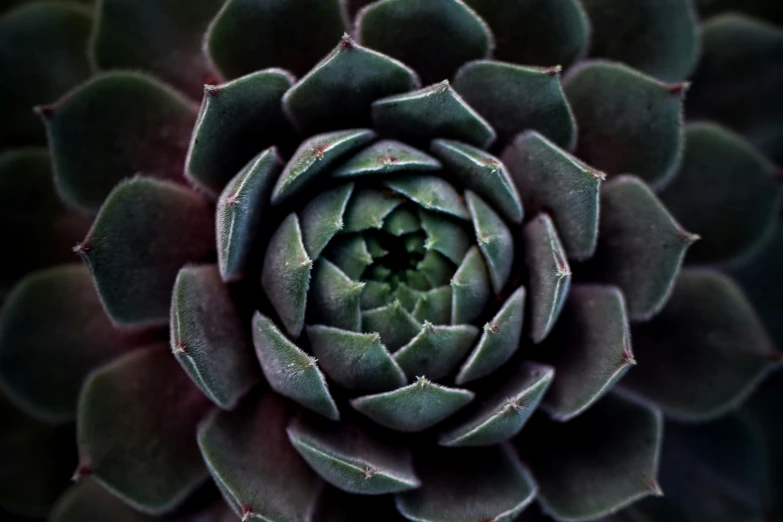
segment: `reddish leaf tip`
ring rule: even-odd
[[[172,350],[174,354],[187,353],[188,349],[187,343],[183,341],[179,341],[173,346]]]
[[[562,66],[560,65],[555,65],[557,66],[550,67],[545,70],[545,72],[551,76],[555,76],[559,75],[562,71]]]
[[[652,495],[657,496],[662,496],[664,495],[663,491],[657,481],[653,479],[649,481],[647,485],[648,489]]]
[[[244,522],[248,520],[255,514],[251,506],[250,506],[246,504],[242,506],[241,511],[241,520]]]
[[[92,251],[92,244],[86,239],[82,242],[77,244],[72,248],[73,252],[79,255],[80,257],[84,258]]]
[[[341,38],[340,45],[339,43],[341,49],[349,50],[353,50],[355,47],[355,43],[351,36],[346,32],[345,32]]]
[[[367,480],[373,477],[373,476],[378,470],[370,466],[365,466],[364,471],[363,469],[362,475],[365,480]]]
[[[33,111],[39,115],[39,116],[45,120],[51,120],[54,114],[55,110],[55,105],[38,105],[33,108]]]
[[[83,478],[88,476],[92,474],[92,467],[88,464],[84,463],[80,464],[73,474],[71,478],[72,481],[77,482]]]
[[[211,96],[217,96],[222,90],[221,86],[210,84],[205,84],[204,87],[204,91],[206,95]]]
[[[669,93],[675,96],[682,98],[687,90],[690,88],[690,82],[679,82],[681,83],[668,84],[666,87]]]

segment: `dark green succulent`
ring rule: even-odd
[[[777,369],[783,333],[783,230],[780,225],[780,163],[783,159],[783,33],[779,2],[715,0],[183,0],[13,1],[0,2],[0,109],[0,230],[8,252],[0,286],[0,385],[6,396],[0,405],[0,509],[53,522],[185,520],[493,522],[580,521],[778,522],[783,516],[783,445],[778,442],[783,378]]]

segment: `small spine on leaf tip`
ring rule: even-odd
[[[178,354],[182,353],[187,354],[188,348],[187,344],[183,341],[179,341],[173,346],[172,350],[174,354]]]
[[[88,476],[92,474],[92,469],[90,465],[86,463],[81,463],[77,468],[70,479],[74,482],[78,482],[83,478]]]
[[[246,504],[242,506],[241,511],[241,521],[245,522],[251,518],[254,514],[252,507]]]
[[[73,252],[80,256],[82,258],[86,258],[91,251],[92,250],[92,246],[89,240],[85,239],[85,240],[77,244],[72,248]]]
[[[33,111],[39,115],[43,119],[48,121],[52,119],[55,111],[55,105],[38,105],[33,108]]]
[[[557,66],[550,67],[545,70],[546,73],[551,76],[555,76],[559,75],[562,71],[562,66],[560,65],[555,65]]]
[[[219,95],[221,91],[222,90],[220,86],[211,84],[205,84],[204,87],[204,91],[206,95],[211,96],[213,97]]]
[[[373,477],[373,476],[377,471],[378,470],[370,466],[365,466],[364,471],[363,469],[362,475],[365,480],[367,480]]]
[[[690,82],[679,82],[681,83],[667,84],[666,88],[667,88],[668,92],[675,96],[682,98],[687,91],[690,87]]]
[[[355,47],[355,42],[347,32],[344,32],[341,38],[340,45],[341,49],[349,50],[353,50]]]
[[[637,363],[630,348],[630,346],[626,345],[623,350],[622,357],[624,363],[628,365],[636,365]]]
[[[664,493],[657,481],[653,479],[649,481],[647,485],[649,490],[651,494],[655,496],[659,496],[659,497],[664,495]]]

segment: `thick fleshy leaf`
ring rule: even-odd
[[[158,518],[137,511],[93,481],[89,480],[84,480],[70,488],[62,495],[53,508],[48,520],[52,522],[83,522],[89,520],[109,520],[117,522],[155,522]]]
[[[521,222],[523,215],[523,210],[519,195],[504,165],[500,160],[480,149],[459,142],[448,140],[435,140],[431,146],[432,151],[444,164],[449,170],[449,175],[458,180],[461,185],[471,190],[492,204],[506,219],[515,223]]]
[[[407,382],[403,372],[381,341],[380,335],[376,333],[358,333],[321,325],[307,326],[307,333],[312,351],[328,376],[341,386],[350,390],[383,391],[404,386]]]
[[[491,296],[492,292],[490,280],[485,262],[478,248],[474,246],[470,248],[451,280],[450,284],[452,288],[452,313],[451,320],[452,324],[470,323],[481,315]]]
[[[497,133],[500,144],[506,144],[522,131],[536,130],[561,147],[571,149],[575,146],[576,134],[576,123],[564,95],[560,82],[560,67],[541,68],[527,67],[495,61],[486,60],[471,62],[460,68],[454,80],[454,87],[470,106],[485,118]]]
[[[777,217],[780,197],[780,182],[775,175],[775,167],[740,137],[716,125],[705,123],[695,123],[687,127],[685,137],[685,152],[682,165],[677,175],[659,195],[663,203],[686,229],[700,235],[701,239],[688,251],[688,260],[697,263],[718,263],[730,260],[746,253],[766,238]]]
[[[195,98],[200,97],[201,85],[208,82],[215,74],[202,53],[202,38],[209,23],[221,7],[223,0],[204,0],[184,2],[176,0],[167,0],[152,2],[140,2],[136,0],[101,0],[98,9],[98,15],[91,41],[91,57],[98,69],[121,69],[146,71],[184,91]]]
[[[322,490],[312,516],[311,522],[366,522],[368,514],[374,522],[406,522],[407,520],[396,510],[392,496],[382,497],[367,495],[354,495],[329,486]]]
[[[440,164],[437,160],[415,148],[393,140],[382,140],[366,148],[357,154],[333,172],[333,177],[352,177],[368,175],[387,175],[400,172],[439,170]]]
[[[48,4],[32,3],[2,14],[0,22],[0,75],[3,79],[0,89],[0,110],[4,123],[0,129],[0,148],[22,146],[45,142],[44,130],[31,108],[36,105],[51,103],[66,92],[88,78],[90,71],[86,49],[93,18],[89,8],[73,3]]]
[[[357,410],[377,423],[393,430],[405,432],[420,432],[438,424],[464,407],[472,401],[476,394],[467,390],[446,387],[432,382],[424,377],[420,377],[413,384],[388,392],[360,397],[351,401],[351,405]]]
[[[456,93],[446,80],[420,90],[379,100],[373,103],[372,112],[374,126],[381,135],[402,140],[417,146],[427,147],[431,140],[438,138],[456,139],[483,148],[488,147],[495,139],[495,133],[491,126]],[[382,0],[378,5],[399,0]],[[434,4],[441,1],[426,0]],[[442,0],[453,3],[459,0]],[[412,0],[417,3],[422,0]]]
[[[559,421],[567,421],[582,413],[611,388],[635,362],[631,348],[631,341],[622,293],[616,287],[586,284],[577,284],[572,287],[566,300],[560,319],[549,336],[537,349],[536,358],[554,367],[557,376],[543,402],[543,406],[550,416]]]
[[[395,352],[414,338],[420,331],[421,325],[401,304],[396,298],[392,303],[379,308],[369,310],[362,312],[362,331],[366,333],[379,333],[383,343],[391,352]]]
[[[489,25],[495,37],[494,57],[499,60],[526,65],[568,67],[584,54],[590,32],[590,26],[579,0],[465,0]]]
[[[549,215],[541,213],[524,227],[522,233],[525,262],[528,272],[528,285],[531,293],[530,326],[529,334],[532,341],[538,343],[545,339],[557,320],[571,284],[571,271],[554,225]]]
[[[359,331],[361,327],[361,315],[360,304],[364,283],[354,281],[343,272],[336,265],[325,259],[319,259],[315,264],[307,304],[309,316],[311,321],[351,331]]]
[[[416,232],[421,231],[421,222],[416,212],[409,205],[397,208],[393,211],[384,219],[383,230],[397,237]]]
[[[347,154],[367,144],[375,139],[375,134],[369,130],[358,129],[332,132],[315,136],[308,139],[301,144],[286,166],[275,186],[272,195],[272,203],[277,206],[300,192],[317,177],[325,173]]]
[[[196,114],[194,106],[179,94],[152,78],[138,73],[126,72],[112,72],[97,77],[83,84],[53,105],[39,108],[39,112],[46,125],[53,161],[56,182],[61,196],[69,203],[89,211],[96,211],[118,182],[137,173],[173,180],[181,179],[185,155]]]
[[[637,0],[632,3],[615,0],[581,0],[593,28],[590,44],[590,55],[622,62],[640,71],[667,82],[682,81],[688,76],[696,62],[699,48],[698,24],[691,0]]]
[[[286,144],[291,138],[292,130],[282,111],[281,104],[282,96],[294,81],[287,72],[277,69],[268,69],[253,73],[224,84],[205,87],[200,113],[193,132],[185,164],[185,175],[191,181],[212,194],[220,194],[226,185],[238,172],[262,150],[274,145]]]
[[[783,87],[783,31],[780,27],[738,14],[728,13],[706,21],[702,27],[702,51],[700,61],[693,77],[693,88],[687,99],[687,113],[690,118],[706,118],[724,124],[745,136],[748,140],[778,163],[783,162],[783,154],[780,145],[783,134],[783,99],[778,95]],[[778,2],[764,2],[768,6],[777,6]],[[737,3],[736,8],[742,8],[747,2]]]
[[[288,436],[294,447],[315,472],[331,484],[349,493],[376,495],[399,492],[418,487],[420,483],[414,471],[410,454],[407,450],[389,441],[382,440],[352,424],[343,424],[327,423],[319,419],[308,419],[300,417],[292,421],[288,427]]]
[[[212,212],[205,200],[187,189],[150,178],[136,177],[120,184],[108,197],[85,240],[73,249],[85,260],[91,271],[100,297],[106,311],[113,322],[122,325],[166,324],[169,319],[171,292],[178,272],[184,264],[203,262],[213,255],[215,245],[214,226]],[[138,286],[142,281],[145,289],[141,292]]]
[[[0,300],[17,280],[29,272],[74,260],[71,247],[83,238],[89,228],[91,219],[66,207],[57,196],[52,176],[50,159],[45,149],[25,148],[0,153],[0,242],[13,250],[14,255],[5,256],[0,281]]]
[[[266,392],[261,396],[252,396],[242,403],[237,411],[229,412],[215,412],[204,420],[198,431],[198,443],[209,472],[229,505],[242,520],[253,519],[298,522],[309,520],[309,516],[320,487],[320,481],[302,460],[289,443],[286,431],[289,415],[287,404],[273,393]]]
[[[478,245],[485,259],[494,291],[497,295],[503,289],[511,273],[514,257],[514,242],[509,228],[490,206],[485,203],[481,198],[471,191],[465,191],[465,197],[472,221]]]
[[[393,297],[391,287],[388,283],[386,283],[375,281],[367,281],[366,280],[361,299],[361,307],[365,310],[369,310],[382,307],[392,302]]]
[[[587,163],[611,175],[633,173],[649,183],[663,183],[676,173],[682,150],[682,100],[685,84],[667,85],[619,63],[595,61],[585,63],[570,71],[563,88],[578,123],[577,155]]]
[[[269,216],[269,195],[281,169],[281,159],[273,147],[262,152],[245,166],[226,186],[217,202],[216,225],[218,264],[223,280],[229,282],[240,280],[255,267],[259,251],[258,239],[264,234],[263,219]]]
[[[488,57],[492,46],[492,35],[484,22],[460,0],[383,0],[374,3],[361,10],[357,15],[356,32],[361,43],[400,60],[417,71],[425,83],[432,83],[451,78],[459,67],[466,61]]]
[[[527,132],[518,136],[502,155],[502,161],[506,165],[521,196],[527,212],[533,215],[547,211],[555,224],[568,256],[579,260],[591,257],[594,252],[598,235],[599,211],[599,187],[606,175],[594,169],[560,148],[536,132]]]
[[[394,191],[406,197],[429,211],[445,213],[463,219],[469,219],[470,217],[458,193],[449,183],[438,177],[425,175],[405,177],[387,181],[384,184]]]
[[[351,199],[345,211],[345,222],[344,231],[349,232],[357,232],[373,228],[382,229],[385,217],[405,201],[400,197],[390,193],[372,188],[365,188],[358,191]]]
[[[281,224],[269,242],[262,270],[261,282],[265,293],[287,331],[294,338],[299,336],[304,325],[308,291],[310,284],[313,262],[304,247],[299,221],[292,212]]]
[[[140,510],[155,514],[169,511],[182,502],[207,476],[194,436],[198,422],[211,404],[182,370],[166,344],[159,344],[129,354],[102,368],[89,377],[81,391],[77,429],[81,463],[76,476],[88,474],[113,493]]]
[[[446,257],[434,250],[427,250],[422,260],[417,264],[416,268],[417,272],[423,274],[432,287],[438,287],[449,283],[456,268]]]
[[[567,423],[558,423],[548,420],[544,414],[535,415],[514,442],[524,462],[530,466],[533,475],[540,488],[539,499],[547,512],[559,520],[572,521],[594,520],[619,509],[645,496],[662,494],[656,480],[662,433],[662,420],[659,412],[625,400],[610,394],[579,417]]]
[[[644,183],[634,176],[620,176],[604,184],[601,190],[601,213],[599,240],[595,256],[589,261],[589,268],[594,280],[618,285],[624,294],[630,319],[636,321],[649,319],[659,311],[668,297],[686,251],[698,238],[681,227]]]
[[[462,366],[455,382],[459,385],[487,376],[505,364],[519,347],[524,317],[525,287],[520,287],[509,297],[491,321],[485,324],[481,338],[468,359]]]
[[[377,99],[412,90],[420,86],[417,75],[403,63],[356,44],[346,33],[336,48],[285,94],[284,109],[291,120],[301,132],[307,135],[348,127],[365,127],[371,125],[371,104]]]
[[[338,420],[340,415],[336,405],[330,393],[324,376],[317,364],[316,360],[286,338],[271,320],[257,312],[253,317],[252,326],[253,342],[266,380],[275,391],[307,408],[333,420]]]
[[[354,189],[354,183],[348,183],[322,193],[311,200],[300,214],[303,240],[306,249],[311,259],[317,259],[330,241],[344,226],[343,216]]]
[[[209,57],[218,70],[227,78],[235,78],[267,67],[280,67],[302,76],[321,59],[333,47],[345,30],[339,0],[268,0],[260,2],[256,0],[227,0],[207,32],[204,46]]]
[[[439,442],[443,446],[485,446],[501,443],[517,435],[536,409],[553,379],[554,372],[551,367],[534,363],[525,362],[518,366],[510,376],[496,386],[496,390],[472,408],[465,420],[460,422],[441,436]]]
[[[238,401],[259,380],[260,375],[247,334],[227,287],[223,282],[215,264],[196,267],[186,267],[179,271],[173,290],[170,327],[172,351],[184,369],[195,383],[215,404],[224,409],[232,409]]]
[[[349,235],[338,235],[330,244],[324,255],[353,280],[358,280],[362,275],[365,269],[373,263],[373,258],[369,252],[365,241],[361,234],[351,234]]]
[[[411,312],[415,319],[422,323],[428,321],[434,324],[450,325],[451,314],[452,290],[450,286],[446,285],[426,291],[421,293]]]
[[[747,396],[756,384],[779,357],[750,304],[746,300],[740,289],[727,277],[716,272],[691,269],[682,272],[676,283],[670,300],[664,309],[650,322],[635,326],[633,330],[634,350],[641,364],[623,382],[623,386],[661,406],[664,411],[675,416],[690,419],[702,419],[716,416],[733,407]]]
[[[147,336],[116,330],[105,315],[88,270],[84,265],[63,265],[54,268],[32,273],[18,284],[5,301],[0,319],[0,381],[4,390],[18,406],[34,417],[53,423],[72,421],[75,417],[79,392],[84,380],[92,370],[144,343]]]
[[[432,448],[416,456],[416,467],[422,479],[422,488],[397,496],[397,508],[406,518],[420,522],[510,522],[533,501],[537,487],[513,451],[508,446],[497,446],[490,448],[456,450],[443,448]]]
[[[394,358],[403,370],[409,379],[420,376],[435,380],[443,379],[453,372],[471,349],[478,335],[478,329],[471,325],[458,325],[452,326],[434,325],[426,321],[420,331],[411,341],[394,354]]]
[[[433,213],[420,210],[419,213],[422,229],[425,231],[427,238],[425,245],[427,250],[433,250],[442,254],[451,261],[456,264],[461,263],[471,245],[471,238],[461,224],[454,220]]]

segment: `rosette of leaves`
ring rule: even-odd
[[[780,509],[778,469],[764,467],[765,458],[777,459],[774,377],[744,406],[744,400],[779,359],[779,211],[780,190],[772,157],[780,148],[781,29],[743,14],[719,14],[700,25],[691,1],[549,0],[240,0],[158,1],[102,0],[93,5],[62,1],[17,2],[0,18],[0,70],[8,77],[0,101],[13,121],[0,133],[3,233],[14,254],[3,277],[5,300],[0,321],[0,381],[7,397],[1,446],[9,469],[0,478],[2,508],[34,516],[46,515],[74,466],[78,482],[59,498],[50,520],[203,520],[330,521],[379,519],[445,522],[568,520],[747,520]],[[63,242],[74,242],[84,264],[70,262]],[[70,447],[74,421],[79,459]]]

